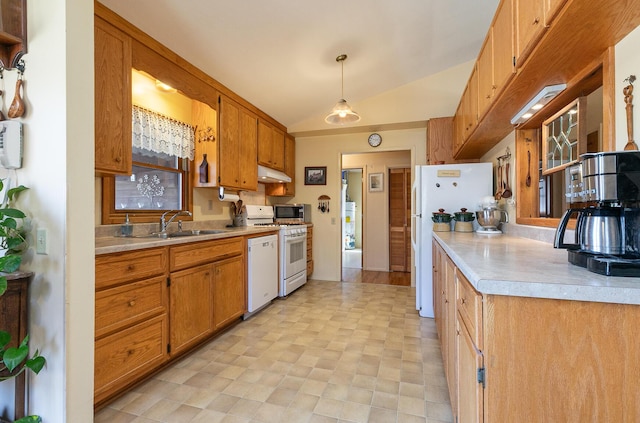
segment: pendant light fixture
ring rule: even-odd
[[[336,61],[341,63],[342,71],[342,79],[341,100],[336,103],[331,112],[325,119],[326,123],[341,125],[349,123],[354,123],[359,121],[360,117],[348,104],[344,98],[344,62],[347,58],[347,54],[341,54],[336,59]]]

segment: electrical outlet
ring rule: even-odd
[[[48,254],[47,235],[47,230],[43,228],[38,228],[36,234],[36,253],[39,254],[46,255]]]

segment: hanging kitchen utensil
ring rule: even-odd
[[[629,84],[623,88],[624,99],[626,104],[625,109],[626,107],[627,129],[628,137],[628,141],[624,147],[624,150],[638,150],[638,146],[633,139],[633,94],[633,83],[636,79],[635,75],[631,75],[623,82],[629,82]]]
[[[330,211],[329,207],[329,203],[330,197],[326,195],[321,195],[318,199],[319,203],[318,204],[318,209],[323,213],[328,212]]]
[[[529,187],[531,186],[531,170],[530,172],[531,164],[531,155],[530,151],[527,151],[527,156],[528,162],[527,167],[526,186]]]
[[[502,193],[502,198],[510,198],[512,195],[512,191],[509,185],[509,181],[510,163],[507,161],[505,168],[505,187],[503,192]]]
[[[23,80],[23,76],[24,64],[22,67],[18,67],[18,78],[16,82],[15,94],[12,102],[9,108],[8,113],[8,118],[18,118],[24,115],[25,111],[25,104],[21,96],[21,91]]]
[[[497,189],[495,195],[496,200],[500,200],[502,197],[502,193],[503,189],[502,184],[502,164],[501,159],[498,159],[497,174],[496,179],[497,177],[497,184],[496,182]]]

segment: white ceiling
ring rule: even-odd
[[[294,0],[99,0],[105,5],[220,82],[286,126],[296,125],[318,116],[324,116],[341,97],[341,68],[335,57],[343,53],[349,55],[344,64],[344,97],[352,105],[476,58],[490,24],[499,0],[328,0],[322,1]]]

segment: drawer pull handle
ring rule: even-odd
[[[136,301],[134,300],[130,300],[128,303],[128,304],[130,307],[134,307],[136,305]]]
[[[538,17],[536,17],[533,22],[532,25],[536,25],[540,22],[540,18]]]
[[[132,264],[130,264],[127,266],[127,270],[129,271],[133,271],[135,268],[136,267]]]
[[[130,356],[134,355],[135,352],[136,351],[131,349],[127,351],[128,356]]]
[[[466,304],[466,302],[465,298],[461,298],[461,304],[464,304],[462,305]]]

